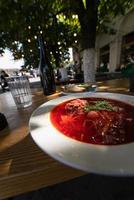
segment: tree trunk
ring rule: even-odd
[[[87,83],[95,82],[95,49],[93,48],[87,48],[89,49],[84,49],[83,52],[83,62],[84,78],[84,82]]]
[[[81,47],[83,51],[83,63],[84,77],[84,81],[85,83],[90,82],[95,82],[95,46],[96,34],[97,18],[98,4],[98,0],[87,0],[85,1],[86,5],[84,7],[84,5],[82,6],[83,1],[81,0],[79,0],[79,9],[78,14],[79,20],[81,27]]]

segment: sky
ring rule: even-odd
[[[21,69],[21,67],[24,63],[23,59],[15,61],[14,60],[14,59],[11,53],[8,49],[6,49],[4,55],[2,56],[0,56],[0,69],[4,69],[2,70],[7,69]]]
[[[71,61],[73,61],[73,55],[72,48],[69,48],[70,60]]]
[[[2,55],[4,56],[0,56],[0,69],[6,70],[7,69],[21,69],[21,66],[24,65],[24,60],[22,59],[15,61],[11,53],[8,49],[6,49],[4,54]],[[73,60],[72,53],[72,48],[69,48],[70,60],[71,61]]]

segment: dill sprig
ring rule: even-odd
[[[113,109],[112,105],[108,102],[104,100],[102,101],[97,101],[93,103],[95,104],[89,104],[84,107],[84,109],[86,112],[94,110],[102,110],[113,111]]]

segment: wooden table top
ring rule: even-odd
[[[25,109],[17,109],[11,94],[9,91],[0,95],[0,111],[6,116],[9,126],[5,129],[0,132],[0,199],[4,199],[10,197],[15,196],[19,194],[38,189],[44,187],[49,186],[69,180],[82,175],[86,174],[86,173],[72,168],[64,165],[50,157],[38,148],[38,147],[33,141],[29,133],[29,127],[28,125],[30,117],[32,113],[38,106],[47,101],[57,97],[61,94],[57,92],[57,93],[48,97],[45,97],[40,89],[38,88],[32,90],[32,95],[33,105]],[[114,80],[112,81],[98,82],[99,90],[101,91],[118,92],[127,94],[131,94],[128,91],[128,80]]]

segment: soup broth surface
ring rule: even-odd
[[[129,143],[134,141],[134,106],[115,100],[100,98],[76,98],[78,99],[73,99],[62,103],[54,107],[50,114],[50,119],[54,127],[58,130],[63,134],[73,139],[86,143],[104,145],[115,145]]]

